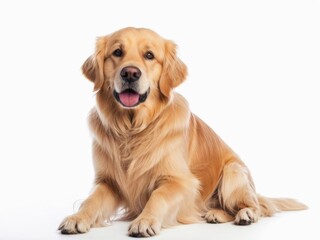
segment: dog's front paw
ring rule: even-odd
[[[129,236],[136,237],[150,237],[159,234],[161,227],[161,223],[157,220],[153,218],[145,218],[141,217],[143,218],[138,218],[132,222],[132,223],[129,228]]]
[[[59,230],[60,230],[62,234],[72,234],[85,233],[89,231],[91,225],[89,219],[87,219],[89,218],[79,214],[75,214],[65,218],[60,225],[58,229]]]

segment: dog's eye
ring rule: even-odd
[[[117,57],[121,57],[123,55],[123,51],[120,49],[115,49],[117,50],[113,51],[112,55]]]
[[[151,52],[149,51],[145,53],[144,57],[149,60],[155,59],[154,58],[154,54]]]

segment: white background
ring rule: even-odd
[[[188,80],[176,90],[188,98],[192,111],[204,120],[238,153],[249,167],[255,180],[257,191],[267,196],[296,198],[309,205],[310,209],[302,212],[281,213],[248,227],[238,227],[231,224],[215,225],[204,224],[183,226],[163,231],[158,238],[173,239],[182,238],[187,239],[204,238],[217,239],[268,239],[275,238],[298,239],[318,235],[320,200],[319,186],[320,114],[320,2],[315,0],[223,1],[141,1],[29,1],[0,1],[0,202],[0,239],[117,239],[126,238],[127,223],[117,223],[108,228],[93,230],[89,234],[78,236],[62,236],[56,230],[61,220],[73,211],[73,203],[86,197],[90,190],[93,179],[90,148],[91,141],[86,121],[87,113],[94,103],[91,83],[85,79],[80,70],[81,65],[93,51],[96,37],[130,26],[151,28],[163,36],[176,42],[179,47],[179,56],[189,66]]]

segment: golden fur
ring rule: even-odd
[[[256,221],[262,216],[270,216],[274,213],[283,210],[304,210],[306,206],[291,199],[273,199],[257,195],[249,170],[236,154],[230,149],[212,129],[190,111],[186,100],[172,90],[186,79],[187,67],[176,55],[176,44],[161,37],[149,29],[127,28],[97,39],[96,52],[83,64],[83,74],[93,82],[96,93],[96,106],[89,114],[89,124],[93,137],[92,149],[95,172],[95,185],[91,194],[84,202],[77,213],[66,218],[59,227],[62,233],[86,233],[91,227],[104,225],[104,221],[112,216],[120,207],[125,209],[125,219],[133,220],[128,232],[132,236],[151,236],[159,233],[162,227],[178,223],[189,223],[198,222],[203,219],[211,223],[220,223],[232,221],[240,225],[246,225]],[[134,107],[123,107],[115,98],[113,94],[117,86],[124,84],[118,73],[126,66],[134,66],[141,69],[143,77],[143,87],[149,87],[150,91],[146,100]],[[154,59],[146,59],[145,54],[148,50],[154,54]],[[123,51],[121,57],[113,54],[116,49]]]

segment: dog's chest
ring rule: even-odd
[[[132,143],[127,139],[122,139],[122,141],[120,145],[119,144],[119,149],[120,163],[121,167],[125,174],[127,173],[129,167],[131,162],[132,162],[134,156],[133,155],[133,147],[134,147]]]
[[[151,160],[150,158],[152,154],[148,153],[146,147],[143,142],[139,141],[139,138],[132,136],[120,139],[119,140],[119,160],[121,172],[122,173],[117,176],[121,178],[116,180],[119,184],[121,191],[129,206],[136,208],[138,207],[141,211],[150,194],[150,189],[153,189],[155,179],[150,179],[150,171],[152,171],[152,168],[146,171],[143,170],[148,164]],[[145,149],[145,152],[141,151],[141,149]]]
[[[146,173],[146,170],[151,170],[158,160],[158,158],[154,156],[155,151],[156,147],[156,143],[151,139],[147,137],[142,134],[130,134],[132,135],[127,135],[117,139],[118,147],[118,155],[119,157],[117,162],[120,164],[122,171],[126,178],[130,180],[134,176],[141,175],[142,173]]]
[[[122,169],[125,175],[129,175],[128,171],[131,165],[135,162],[140,161],[144,154],[141,154],[141,147],[143,147],[144,143],[137,135],[131,134],[127,134],[129,135],[122,136],[117,139],[119,155],[119,161]]]

